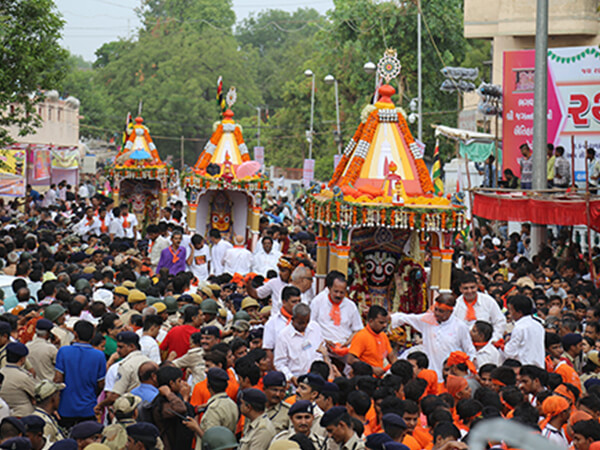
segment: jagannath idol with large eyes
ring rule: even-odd
[[[362,110],[360,123],[354,135],[347,145],[328,185],[313,184],[305,208],[316,224],[317,244],[317,275],[321,281],[330,270],[338,270],[348,275],[351,297],[364,307],[379,303],[391,312],[424,312],[428,307],[429,290],[448,291],[450,287],[453,236],[467,226],[463,206],[453,204],[446,198],[435,195],[431,177],[423,159],[423,150],[415,141],[408,127],[404,110],[395,106],[392,97],[397,91],[388,83],[399,75],[401,66],[394,50],[388,48],[378,65],[378,76],[386,82],[379,88],[373,104],[369,104]]]
[[[240,235],[245,237],[247,246],[252,250],[257,242],[262,199],[269,186],[269,181],[261,170],[261,164],[251,159],[243,137],[241,126],[234,121],[232,108],[238,96],[235,87],[230,87],[223,103],[228,106],[222,115],[222,119],[214,124],[212,134],[198,158],[197,163],[183,175],[182,184],[186,192],[188,204],[188,228],[206,236],[211,229],[217,229],[225,239],[232,240],[233,236]],[[223,87],[219,76],[218,94]]]

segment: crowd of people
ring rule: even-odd
[[[596,285],[580,249],[564,229],[541,253],[531,254],[528,224],[524,224],[520,233],[506,234],[506,227],[483,224],[473,230],[472,239],[455,244],[452,292],[432,293],[427,312],[408,314],[373,305],[366,307],[350,299],[351,276],[332,270],[317,293],[315,239],[300,200],[293,202],[283,193],[267,198],[254,252],[250,251],[245,236],[225,236],[214,228],[204,236],[186,229],[184,202],[175,199],[161,211],[161,221],[142,230],[135,215],[93,191],[93,183],[84,183],[69,201],[54,186],[43,195],[29,189],[26,200],[0,204],[0,266],[10,281],[0,292],[0,449],[234,449],[447,450],[468,448],[472,431],[492,419],[503,419],[517,430],[502,440],[489,439],[489,448],[517,448],[519,431],[543,436],[558,446],[581,450],[600,449],[600,308]],[[389,332],[400,327],[406,330],[404,341]]]

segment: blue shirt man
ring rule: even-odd
[[[141,384],[130,392],[145,401],[151,403],[159,393],[158,389],[157,374],[159,367],[154,361],[149,361],[139,365],[138,374]]]
[[[81,419],[88,418],[95,420],[94,408],[97,402],[97,391],[102,387],[106,373],[106,358],[102,352],[92,347],[89,343],[94,333],[94,327],[91,323],[80,320],[75,325],[74,329],[77,341],[71,345],[60,348],[57,354],[55,367],[56,371],[55,382],[61,382],[66,384],[66,388],[62,391],[58,411],[62,419],[66,419],[65,424],[71,419]]]

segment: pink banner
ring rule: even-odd
[[[0,196],[17,197],[24,197],[26,192],[26,185],[24,177],[20,177],[16,178],[0,178]]]

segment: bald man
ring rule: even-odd
[[[238,273],[242,275],[245,275],[251,272],[253,261],[253,255],[245,246],[245,238],[239,234],[234,237],[234,246],[226,251],[224,257],[224,272],[231,274]]]

